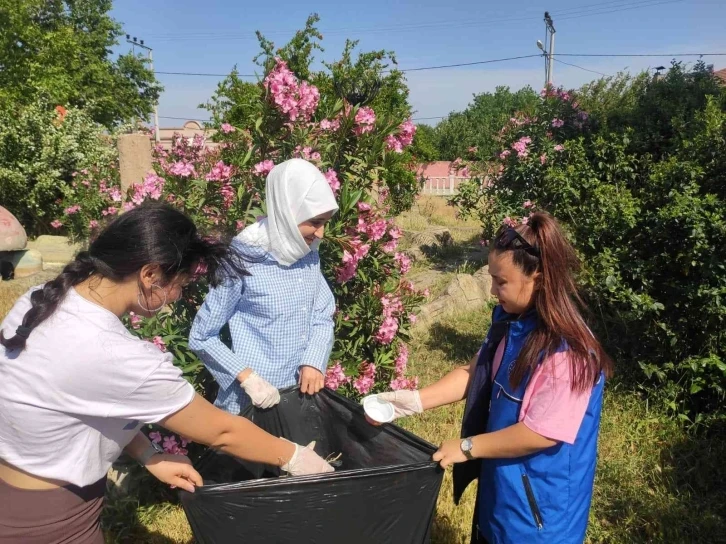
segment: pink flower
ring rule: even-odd
[[[467,166],[460,170],[459,172],[459,176],[464,177],[470,177],[470,170],[468,166]]]
[[[362,201],[359,201],[357,204],[358,210],[362,212],[367,212],[371,211],[372,208],[370,204]]]
[[[522,137],[516,142],[511,146],[517,153],[518,157],[522,158],[526,158],[528,156],[529,152],[527,148],[528,144],[532,142],[530,137]]]
[[[518,223],[517,221],[507,216],[503,220],[503,224],[509,227],[516,227]]]
[[[338,181],[337,173],[332,169],[328,169],[326,173],[324,174],[328,182],[330,187],[334,194],[337,194],[341,186],[339,179]]]
[[[356,114],[354,120],[357,126],[354,131],[358,136],[373,131],[376,120],[376,116],[374,111],[372,108],[364,106],[359,109]]]
[[[369,392],[375,383],[376,366],[371,363],[364,362],[362,366],[363,366],[360,376],[353,381],[353,386],[362,396]]]
[[[110,215],[114,215],[117,213],[118,209],[118,208],[112,206],[102,211],[102,215],[105,216]]]
[[[218,161],[207,175],[205,179],[210,182],[215,181],[225,181],[229,179],[232,175],[232,167],[226,164],[222,161]]]
[[[149,433],[149,437],[153,443],[159,443],[162,441],[162,437],[161,433],[157,431],[154,431]]]
[[[118,188],[114,187],[108,193],[111,198],[114,202],[121,202],[122,200],[122,196],[121,192]]]
[[[560,144],[559,144],[554,147],[554,150],[558,152],[562,152],[564,150],[564,146]]]
[[[359,261],[365,257],[370,249],[370,245],[362,243],[360,239],[356,238],[351,241],[351,246],[352,254],[349,250],[344,250],[342,260],[343,266],[338,269],[337,280],[340,283],[345,283],[354,277],[356,273]]]
[[[564,121],[560,119],[556,118],[552,120],[552,126],[555,128],[559,128],[563,126],[564,125]]]
[[[275,166],[272,160],[266,160],[258,163],[254,165],[254,172],[259,175],[267,175]]]
[[[176,438],[173,436],[167,436],[163,438],[163,442],[162,446],[166,454],[173,454],[177,453],[178,449],[178,444]]]
[[[384,320],[375,336],[376,341],[382,344],[390,344],[394,338],[398,330],[398,322],[395,318],[391,317],[386,317]]]
[[[155,345],[163,352],[167,351],[165,342],[164,341],[160,336],[155,336],[152,341],[154,345]]]
[[[245,222],[242,220],[237,220],[236,223],[236,229],[238,232],[243,230],[245,227]]]
[[[381,219],[369,225],[366,231],[369,237],[373,241],[377,241],[381,239],[386,233],[388,225],[387,221],[385,219]]]
[[[300,117],[305,121],[309,120],[317,108],[320,96],[318,89],[314,86],[306,82],[299,83],[297,79],[287,66],[285,62],[277,57],[275,66],[263,81],[263,86],[269,91],[272,101],[280,112],[287,116],[290,121],[294,122]]]
[[[543,165],[545,164],[547,160],[547,156],[546,154],[542,154],[540,157],[540,161],[541,165]]]
[[[505,160],[511,153],[511,151],[509,150],[505,150],[501,152],[499,156],[501,160]]]
[[[134,313],[135,312],[130,312],[129,317],[130,315],[130,322],[133,329],[138,330],[140,327],[142,320],[142,318]]]
[[[397,248],[398,244],[398,242],[396,239],[392,239],[386,243],[381,247],[384,252],[389,254],[395,252]]]
[[[339,361],[333,366],[328,368],[325,377],[325,387],[334,391],[344,384],[350,383],[351,377],[347,377]]]
[[[220,194],[222,195],[223,201],[222,205],[225,209],[229,209],[235,201],[237,194],[233,187],[229,184],[224,184],[220,189]]]
[[[310,155],[310,159],[315,161],[319,161],[321,160],[321,156],[319,152],[314,152]]]
[[[403,153],[403,146],[401,142],[397,137],[393,135],[388,135],[385,140],[386,150],[393,151],[397,153]]]
[[[94,229],[98,227],[99,224],[97,220],[93,220],[89,221],[89,227],[90,229]]]
[[[526,210],[527,209],[534,207],[534,203],[530,200],[526,200],[525,202],[524,200],[523,206]]]
[[[402,343],[399,346],[398,354],[395,360],[395,370],[396,374],[400,376],[404,374],[406,370],[409,354],[407,346]]]
[[[157,200],[161,197],[165,181],[165,180],[156,174],[150,173],[144,179],[142,187],[143,193],[145,196],[149,196],[152,200]]]
[[[80,205],[72,205],[74,206],[69,207],[64,210],[64,214],[68,215],[72,215],[78,213],[81,209]]]
[[[478,147],[474,146],[468,148],[468,152],[472,154],[476,154],[478,151]]]
[[[528,224],[529,220],[529,218],[527,217],[523,217],[521,220],[521,224],[526,225]]]
[[[393,391],[406,389],[409,390],[414,390],[418,388],[418,376],[410,380],[402,377],[398,376],[391,381],[390,386]]]
[[[395,225],[393,225],[389,231],[388,233],[390,237],[394,240],[396,240],[400,239],[402,235],[401,231],[399,227]]]
[[[415,324],[418,318],[417,317],[415,314],[408,314],[408,318],[411,325]]]
[[[137,206],[132,202],[125,202],[122,207],[124,211],[129,211],[135,208]]]
[[[336,118],[332,120],[325,119],[320,122],[320,127],[322,130],[337,131],[340,127],[340,120]]]
[[[228,123],[223,123],[220,128],[223,133],[228,134],[235,131],[236,130],[233,126]]]
[[[411,266],[411,259],[406,255],[402,253],[396,253],[394,258],[396,263],[399,268],[401,274],[404,275],[410,270]]]
[[[185,177],[189,177],[195,175],[195,171],[194,167],[192,163],[184,160],[174,163],[169,169],[169,173],[176,176]]]
[[[55,229],[58,229],[62,227],[63,225],[63,223],[59,220],[57,219],[53,221],[49,224]]]
[[[403,312],[403,303],[400,297],[392,294],[387,294],[382,297],[381,301],[383,308],[383,317],[395,317],[399,315]]]

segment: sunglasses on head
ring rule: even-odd
[[[504,227],[496,237],[493,245],[495,249],[502,250],[515,250],[520,249],[533,256],[540,258],[540,253],[539,249],[533,246],[528,242],[512,227]]]

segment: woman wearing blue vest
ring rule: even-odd
[[[612,371],[612,363],[583,320],[578,307],[583,307],[573,275],[579,265],[576,254],[551,215],[534,212],[525,224],[502,227],[490,247],[489,270],[493,280],[492,293],[500,302],[493,312],[492,325],[482,346],[469,365],[455,369],[439,381],[419,391],[400,391],[380,394],[380,398],[393,402],[397,418],[466,399],[461,439],[446,440],[432,458],[444,467],[454,464],[454,494],[457,504],[466,486],[478,476],[479,484],[471,542],[496,544],[581,543],[585,538],[596,464],[598,434],[605,379]]]

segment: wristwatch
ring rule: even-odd
[[[146,466],[146,465],[153,456],[159,454],[163,454],[164,452],[160,445],[152,441],[149,446],[139,458],[138,461],[142,466]]]
[[[472,440],[469,436],[468,438],[464,438],[461,442],[460,446],[461,450],[467,459],[468,460],[475,460],[471,452],[473,448],[473,444]]]

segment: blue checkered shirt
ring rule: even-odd
[[[251,368],[276,388],[283,388],[298,384],[300,366],[311,366],[325,373],[333,344],[335,303],[333,295],[321,272],[318,252],[313,251],[289,267],[282,266],[270,255],[257,250],[258,258],[250,258],[247,267],[252,276],[231,279],[209,292],[195,319],[190,333],[189,346],[198,355],[220,386],[215,405],[231,413],[237,414],[251,402],[236,378],[244,369]],[[227,322],[231,333],[232,349],[228,348],[219,337],[220,331]],[[249,247],[235,241],[247,256],[253,254]]]

